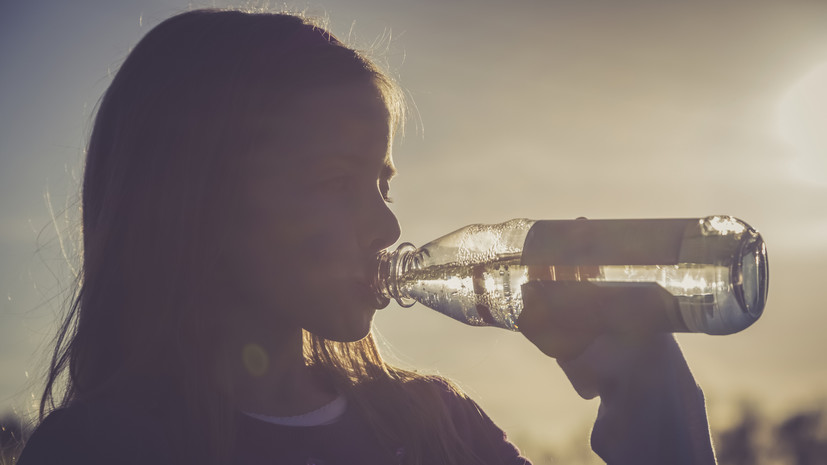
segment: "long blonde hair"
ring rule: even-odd
[[[384,97],[394,129],[403,121],[404,99],[395,82],[362,55],[341,43],[328,32],[299,16],[222,10],[197,10],[178,15],[153,28],[128,55],[100,103],[88,148],[83,185],[83,263],[77,295],[60,329],[41,403],[41,418],[54,408],[108,396],[152,399],[156,405],[176,405],[164,414],[177,446],[177,457],[184,462],[225,463],[232,449],[235,428],[233,396],[217,386],[215,365],[218,355],[214,341],[220,338],[221,319],[209,291],[220,286],[216,271],[222,242],[219,212],[232,207],[232,182],[225,182],[234,170],[234,157],[256,138],[256,125],[245,124],[245,115],[272,112],[309,90],[353,81],[374,83]],[[469,415],[477,415],[476,406],[448,382],[393,367],[383,361],[371,335],[356,343],[337,343],[306,334],[305,355],[308,363],[323,369],[360,409],[385,448],[404,442],[408,449],[407,463],[422,463],[426,460],[453,465],[478,463],[478,458],[460,435],[446,406],[445,392],[457,396]]]

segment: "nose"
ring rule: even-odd
[[[401,232],[398,220],[385,201],[380,198],[378,202],[373,202],[374,206],[370,208],[366,220],[362,223],[366,226],[362,236],[362,247],[372,253],[378,252],[392,245],[399,239]]]

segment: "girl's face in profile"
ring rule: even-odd
[[[297,99],[286,114],[264,121],[268,134],[243,161],[240,206],[231,216],[228,265],[232,287],[238,291],[234,298],[242,308],[238,318],[251,318],[250,323],[267,328],[300,327],[328,339],[353,342],[367,335],[377,304],[370,286],[376,253],[394,243],[399,235],[398,222],[386,203],[390,179],[395,174],[389,151],[390,132],[388,111],[374,85],[355,84],[324,89]]]

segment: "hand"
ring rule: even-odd
[[[592,448],[609,464],[714,464],[715,460],[709,436],[703,394],[694,379],[673,336],[667,332],[675,328],[667,316],[675,300],[662,288],[634,284],[630,286],[602,285],[586,282],[537,282],[522,285],[524,309],[518,321],[520,331],[545,354],[556,358],[579,395],[587,400],[600,395],[601,405],[592,433]]]
[[[523,310],[517,321],[520,332],[548,356],[564,360],[573,358],[583,352],[604,329],[596,309],[605,304],[605,297],[589,283],[548,281],[532,281],[522,285]]]
[[[579,395],[585,399],[600,396],[600,406],[591,435],[591,444],[594,451],[610,465],[658,465],[667,463],[678,465],[715,465],[715,457],[710,438],[703,393],[695,381],[677,343],[672,335],[667,333],[654,333],[638,339],[620,339],[614,334],[605,334],[597,338],[575,359],[558,362]]]
[[[676,301],[666,290],[654,283],[596,283],[585,281],[531,281],[522,286],[524,308],[517,322],[520,331],[545,354],[560,360],[566,360],[578,357],[599,335],[610,334],[633,346],[657,333],[673,330],[674,325],[669,318],[669,314],[676,314]]]

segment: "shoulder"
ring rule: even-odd
[[[32,465],[65,463],[70,464],[95,463],[90,449],[86,443],[84,432],[86,428],[83,421],[84,413],[77,409],[64,408],[52,412],[41,422],[32,435],[27,441],[17,465]]]
[[[406,390],[413,396],[421,397],[422,402],[435,403],[450,413],[453,420],[461,422],[471,427],[478,425],[493,425],[493,421],[489,418],[478,404],[472,399],[458,386],[450,380],[441,376],[429,375],[422,375],[407,383]]]
[[[492,463],[525,464],[530,463],[520,455],[519,451],[508,439],[506,434],[485,412],[476,401],[472,399],[453,382],[446,378],[439,376],[422,376],[411,382],[416,387],[413,391],[415,395],[419,394],[424,396],[426,402],[439,403],[437,407],[446,412],[458,437],[466,444],[480,457],[484,457],[488,460],[493,459]]]
[[[448,411],[450,411],[456,426],[462,432],[467,432],[476,438],[481,433],[489,439],[505,440],[506,435],[485,412],[476,401],[471,398],[455,384],[447,379],[438,377],[430,381],[438,391]]]
[[[164,450],[164,441],[158,419],[147,410],[123,403],[101,401],[101,402],[78,403],[71,406],[53,411],[43,420],[26,443],[17,465],[35,465],[60,464],[64,465],[81,464],[89,465],[109,463],[139,463],[151,458],[153,463],[163,462]]]

